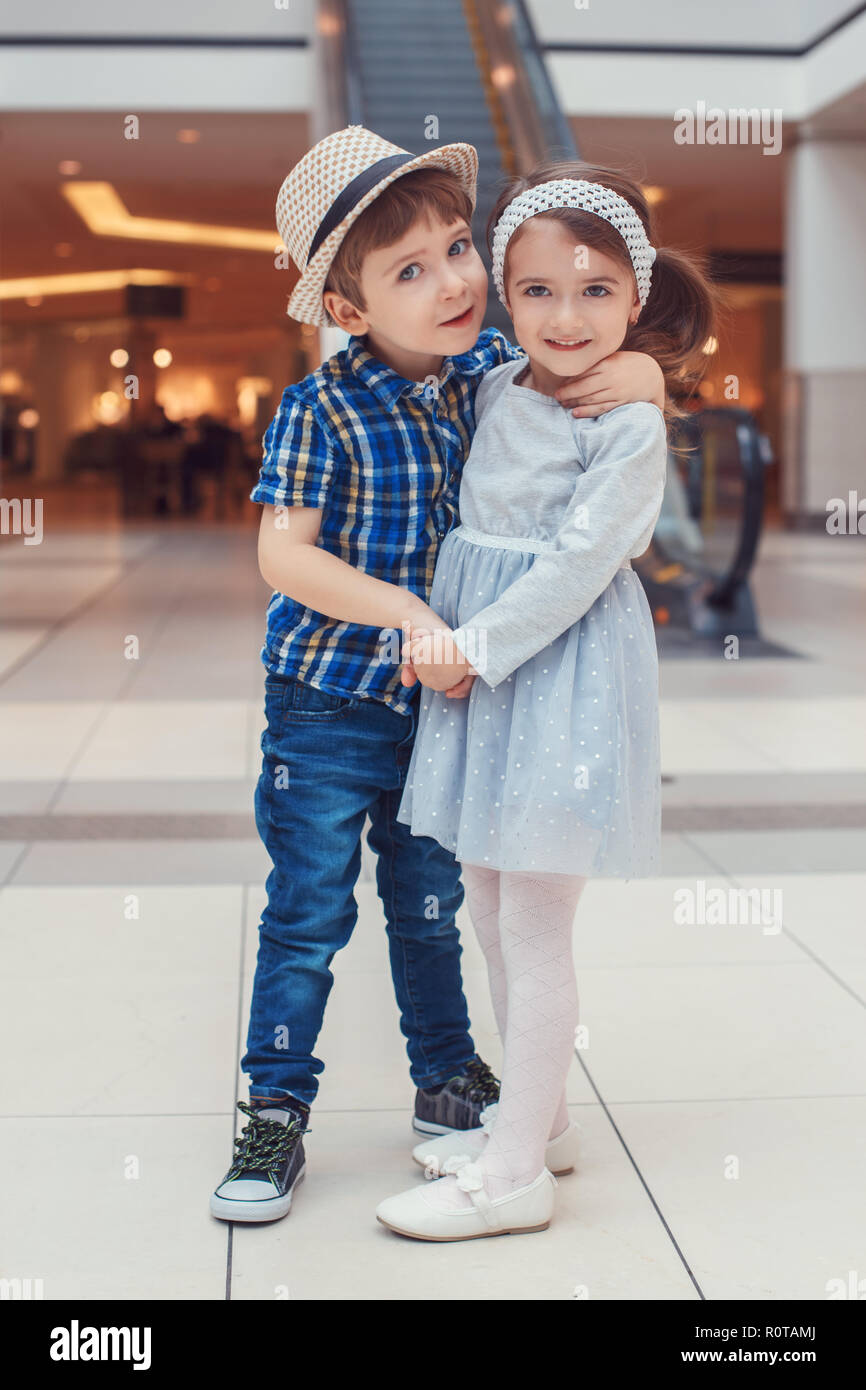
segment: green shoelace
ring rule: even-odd
[[[487,1064],[478,1060],[473,1060],[466,1065],[466,1075],[459,1076],[455,1081],[454,1090],[470,1099],[492,1103],[499,1100],[499,1085]]]
[[[285,1160],[291,1146],[304,1134],[311,1131],[305,1128],[301,1119],[293,1116],[285,1126],[279,1121],[261,1117],[256,1109],[243,1102],[238,1102],[238,1108],[251,1117],[251,1122],[234,1141],[237,1150],[229,1172],[229,1177],[237,1177],[241,1172],[260,1171],[270,1174],[278,1171]]]

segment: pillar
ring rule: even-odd
[[[861,404],[866,395],[866,262],[863,230],[866,225],[866,139],[804,138],[789,153],[786,194],[786,292],[784,333],[786,412],[786,463],[781,500],[785,522],[797,529],[822,529],[826,524],[828,502],[833,498],[866,497],[866,453]]]

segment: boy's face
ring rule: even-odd
[[[507,297],[516,337],[531,359],[552,376],[565,377],[581,374],[621,347],[629,325],[641,311],[634,276],[618,261],[596,247],[576,246],[574,234],[559,221],[538,218],[527,221],[518,239],[509,247],[507,269]]]
[[[484,317],[488,286],[486,270],[472,241],[470,225],[463,220],[447,224],[437,220],[419,219],[399,241],[372,251],[365,257],[360,274],[361,292],[367,307],[363,313],[330,290],[323,296],[329,312],[348,333],[367,336],[368,350],[410,379],[419,379],[430,371],[438,373],[437,359],[468,351],[474,346]]]

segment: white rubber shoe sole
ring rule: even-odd
[[[295,1178],[291,1188],[284,1195],[278,1195],[273,1187],[274,1196],[260,1199],[244,1200],[239,1193],[247,1193],[256,1188],[267,1189],[270,1184],[257,1181],[239,1180],[233,1183],[225,1183],[220,1186],[228,1189],[235,1188],[239,1195],[235,1197],[220,1197],[217,1190],[211,1194],[209,1208],[212,1215],[218,1219],[248,1223],[265,1222],[281,1218],[290,1211],[295,1190],[304,1177],[306,1169],[305,1163]]]

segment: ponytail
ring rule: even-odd
[[[704,258],[671,248],[658,247],[653,265],[650,291],[637,322],[629,328],[621,349],[648,353],[659,363],[665,378],[667,420],[676,420],[688,414],[682,407],[694,394],[706,369],[708,354],[704,351],[709,339],[717,337],[726,306],[722,292],[708,277]]]

